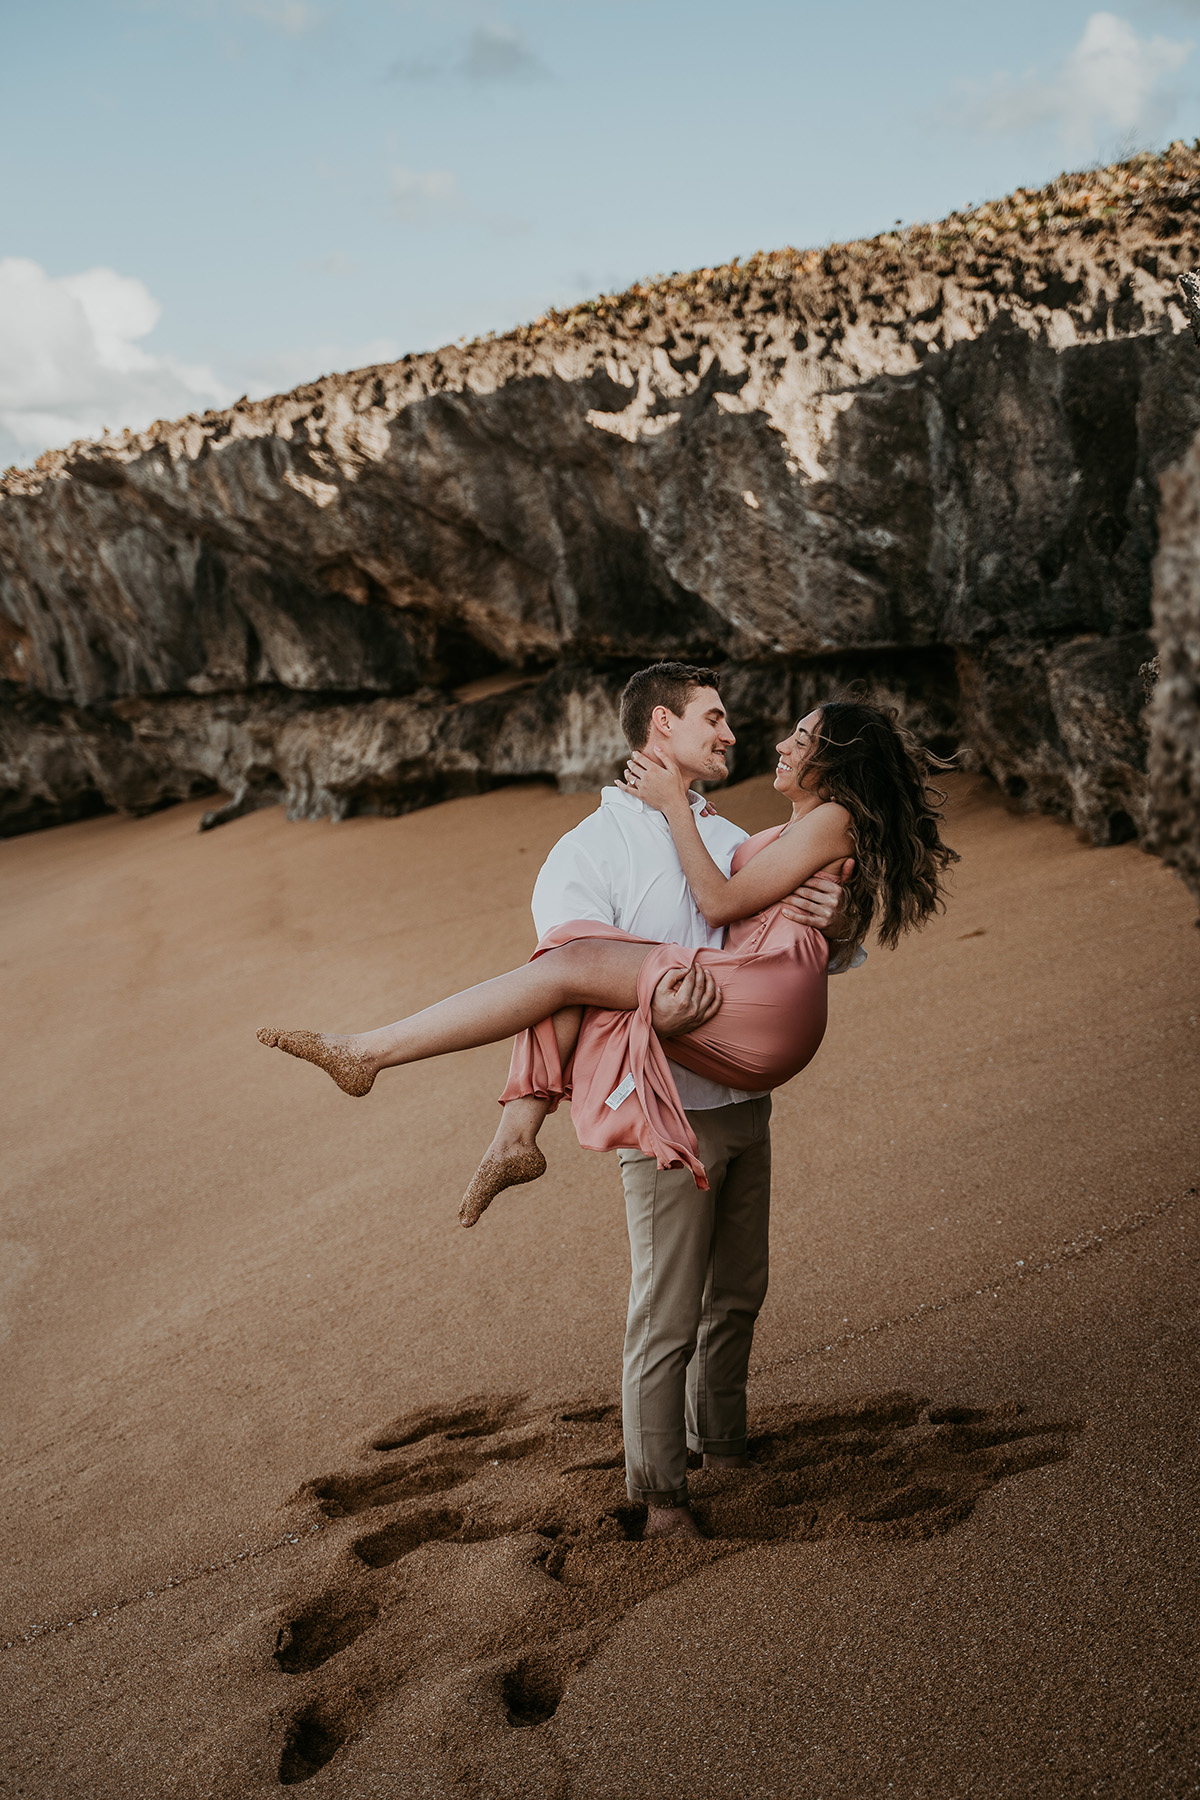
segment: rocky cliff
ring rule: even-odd
[[[1200,438],[1179,467],[1163,474],[1162,541],[1155,568],[1154,621],[1159,653],[1159,672],[1150,709],[1151,737],[1149,772],[1151,797],[1149,845],[1177,870],[1200,902]]]
[[[141,811],[193,793],[223,795],[211,818],[282,799],[296,818],[398,810],[525,776],[596,786],[621,758],[613,698],[627,670],[662,655],[720,661],[739,741],[736,775],[763,768],[782,729],[814,700],[852,678],[893,699],[933,746],[989,771],[1014,799],[1068,816],[1100,843],[1149,833],[1143,700],[1161,471],[1184,454],[1200,426],[1200,360],[1171,285],[1194,262],[1200,152],[1176,144],[1166,153],[1060,181],[931,226],[817,252],[785,251],[636,287],[510,334],[314,383],[288,395],[49,454],[0,482],[0,830],[12,833],[112,806]]]

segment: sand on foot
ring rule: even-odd
[[[459,1222],[464,1227],[473,1227],[497,1195],[509,1188],[538,1180],[547,1170],[546,1158],[537,1146],[532,1145],[506,1151],[487,1152],[468,1186],[459,1207]]]
[[[283,1030],[263,1026],[256,1033],[259,1042],[268,1047],[281,1049],[291,1056],[310,1062],[328,1074],[342,1091],[353,1097],[364,1097],[371,1091],[377,1071],[371,1059],[353,1047],[349,1040],[305,1030]]]

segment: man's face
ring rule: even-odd
[[[659,740],[664,750],[687,780],[722,781],[729,775],[725,754],[736,740],[728,725],[725,707],[714,689],[697,689],[692,694],[682,715],[677,717],[664,708],[656,710],[655,717]]]

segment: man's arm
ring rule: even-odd
[[[782,911],[791,921],[813,926],[828,938],[830,945],[829,974],[841,973],[861,966],[867,958],[866,950],[860,944],[850,959],[842,962],[849,926],[842,909],[843,885],[853,872],[854,859],[845,859],[838,875],[822,872],[812,877],[783,902]]]
[[[552,929],[574,919],[580,919],[615,925],[615,903],[611,882],[599,863],[573,840],[575,833],[569,833],[552,848],[537,878],[531,902],[534,921],[539,939]]]

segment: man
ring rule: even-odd
[[[701,1535],[687,1505],[687,1449],[703,1454],[705,1467],[738,1467],[746,1462],[746,1382],[754,1325],[767,1288],[771,1098],[721,1086],[674,1064],[673,1073],[709,1179],[709,1192],[699,1192],[686,1168],[664,1171],[636,1148],[618,1151],[625,1193],[632,1271],[624,1355],[623,1418],[629,1496],[648,1507],[647,1535]],[[640,937],[692,946],[719,946],[723,932],[709,927],[692,899],[665,818],[619,788],[606,787],[598,810],[556,844],[538,877],[531,906],[539,936],[572,919],[598,920]],[[621,696],[621,725],[630,746],[675,766],[688,782],[719,782],[728,776],[726,755],[735,740],[711,669],[662,662],[632,676]],[[684,1034],[705,1022],[720,1006],[720,993],[706,969],[670,973],[657,988],[651,1017],[660,1040]],[[841,887],[829,877],[816,876],[785,903],[786,916],[837,938]],[[530,1096],[508,1103],[494,1149],[511,1156],[519,1146],[532,1147],[549,1104]],[[726,873],[745,832],[713,812],[700,794],[692,794],[698,827],[708,850]]]

